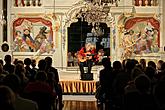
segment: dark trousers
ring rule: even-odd
[[[88,60],[84,62],[80,62],[79,66],[81,74],[85,73],[84,72],[84,67],[88,67],[88,72],[86,73],[91,73],[92,65],[93,65],[93,61],[89,60]]]

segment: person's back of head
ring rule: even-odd
[[[43,59],[42,59],[38,62],[38,66],[39,70],[41,70],[45,71],[46,67],[46,61]]]
[[[31,64],[31,59],[29,58],[25,58],[24,63],[26,66],[30,66]]]
[[[136,77],[135,80],[135,85],[138,90],[142,93],[148,93],[151,85],[151,82],[149,78],[145,75],[140,75]]]
[[[36,66],[36,61],[37,60],[33,59],[31,61],[31,65],[34,69]]]
[[[36,80],[39,81],[45,82],[47,80],[47,76],[46,72],[42,71],[38,71],[38,72],[35,77]]]
[[[15,60],[14,58],[13,64],[16,65],[18,60],[17,57]]]
[[[19,63],[18,63],[15,68],[15,74],[19,76],[21,74],[25,74],[26,71],[23,64]]]
[[[154,68],[155,69],[156,69],[156,65],[155,62],[151,61],[148,62],[148,67],[150,67],[150,66]]]
[[[144,74],[144,72],[140,69],[136,67],[132,70],[131,75],[131,79],[133,80],[138,76],[142,74]]]
[[[124,71],[126,67],[126,60],[125,58],[122,62],[122,67]]]
[[[15,96],[13,92],[9,87],[5,86],[0,86],[0,109],[3,110],[14,110],[14,108]]]
[[[4,59],[4,60],[7,64],[11,63],[11,55],[6,55]]]
[[[21,83],[20,79],[17,75],[13,74],[10,74],[6,76],[3,81],[5,83],[3,84],[9,87],[13,90],[13,92],[18,93],[19,93]]]
[[[2,59],[1,60],[0,58],[0,63],[3,67],[4,63]]]
[[[146,60],[144,59],[140,59],[139,63],[142,67],[144,70],[146,67]]]
[[[111,65],[110,58],[103,58],[102,61],[102,65],[106,68],[111,68]]]
[[[126,70],[131,72],[132,70],[132,68],[133,70],[135,66],[135,62],[133,60],[129,59],[128,59],[126,63]]]
[[[161,67],[164,62],[163,60],[159,60],[157,63],[157,69],[160,70],[161,70]]]
[[[113,62],[113,69],[116,70],[121,70],[122,69],[122,65],[120,61],[117,61]]]
[[[52,58],[50,57],[46,57],[45,59],[47,66],[51,66],[52,64]]]
[[[161,70],[163,70],[164,72],[165,68],[165,62],[163,62],[161,66]]]
[[[140,63],[135,59],[131,59],[134,64],[137,65]]]
[[[146,67],[145,74],[151,79],[153,79],[156,73],[156,70],[152,67]]]

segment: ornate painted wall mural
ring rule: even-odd
[[[159,48],[160,42],[159,44],[160,34],[160,25],[159,21],[158,21],[152,17],[135,17],[137,18],[133,18],[126,20],[126,22],[124,24],[124,30],[121,35],[120,46],[122,49],[122,59],[129,58],[134,55],[138,55],[154,53],[158,53],[159,52]]]
[[[42,18],[18,18],[18,19],[14,21],[13,26],[13,48],[14,52],[32,52],[43,53],[47,53],[54,52],[53,34],[52,27],[52,23],[48,20],[46,20]]]

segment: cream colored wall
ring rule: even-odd
[[[61,31],[58,31],[55,35],[54,33],[54,38],[53,36],[55,43],[57,40],[57,45],[56,50],[54,54],[50,55],[54,60],[53,65],[57,67],[66,67],[67,65],[67,50],[68,46],[67,37],[67,27],[69,26],[68,24],[65,28],[64,25],[66,21],[66,14],[74,5],[74,4],[78,2],[78,0],[55,0],[55,10],[56,14],[59,18],[60,22],[60,29]],[[13,7],[13,0],[8,0],[8,7],[9,5],[8,12],[8,21],[10,21],[8,24],[8,36],[12,36],[12,26],[13,20],[20,16],[17,15],[24,13],[25,14],[32,14],[30,13],[36,14],[40,13],[41,14],[49,13],[53,13],[54,9],[53,4],[54,6],[54,0],[41,0],[43,5],[40,7],[24,7],[16,8],[18,7]],[[124,10],[126,13],[130,13],[132,10],[132,5],[133,0],[120,0],[119,5],[117,8],[113,6],[111,8],[111,12],[113,13],[116,20],[116,26],[117,24],[117,20],[121,13],[122,14]],[[135,7],[137,15],[139,13],[148,14],[157,13],[159,8],[157,7]],[[165,40],[162,33],[164,33],[165,31],[165,18],[165,14],[163,13],[162,13],[161,18],[161,36],[160,41],[161,47],[165,46],[164,44]],[[117,49],[112,51],[111,55],[114,56],[113,60],[117,60],[120,59],[120,49],[118,48]],[[119,46],[118,31],[117,29],[116,36],[117,36],[116,41],[116,46],[117,48]],[[161,1],[164,3],[160,3],[163,5],[163,12],[165,11],[165,5],[164,0],[160,0]],[[11,44],[13,40],[12,37],[8,37],[9,44]],[[0,35],[2,36],[2,28],[0,25]],[[1,36],[0,39],[0,45],[2,42],[2,38]],[[0,10],[1,8],[1,4],[2,0],[0,0]],[[58,38],[56,38],[56,34],[58,34]],[[30,56],[34,55],[32,54],[34,53],[30,54],[28,55]],[[19,55],[17,54],[16,56],[18,57]],[[41,57],[44,58],[44,55]],[[65,37],[65,41],[64,43],[64,39]],[[22,58],[22,56],[19,57]],[[64,31],[65,29],[65,32],[62,31]],[[79,0],[81,1],[83,0]]]

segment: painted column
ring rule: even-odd
[[[0,37],[0,47],[3,42],[3,37],[2,37],[3,36],[3,27],[2,24],[0,24],[0,36],[2,36]],[[3,6],[2,5],[4,4],[2,2],[3,0],[0,0],[0,10],[2,10],[2,8]],[[2,11],[0,11],[0,15],[2,14]],[[0,50],[1,50],[1,47]],[[1,16],[0,16],[1,17]]]

